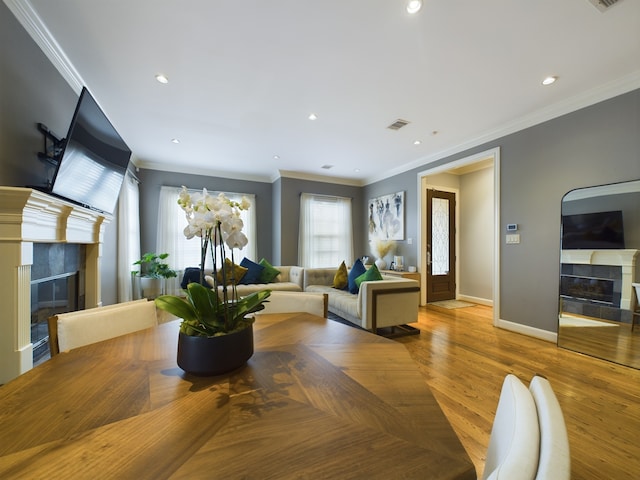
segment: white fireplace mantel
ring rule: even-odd
[[[561,264],[578,264],[599,265],[618,266],[622,267],[622,285],[620,309],[630,310],[634,293],[632,283],[634,283],[636,278],[636,260],[640,251],[635,249],[580,249],[574,250],[561,250]]]
[[[101,304],[100,281],[100,261],[105,226],[113,219],[110,215],[88,209],[33,189],[16,187],[0,187],[0,277],[4,283],[0,291],[0,303],[2,310],[0,317],[0,385],[33,368],[33,355],[30,332],[31,312],[30,299],[31,285],[31,266],[33,262],[33,243],[65,243],[86,244],[85,300],[87,309]]]

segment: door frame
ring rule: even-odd
[[[476,154],[418,172],[417,177],[417,189],[420,193],[417,200],[419,243],[417,254],[419,270],[426,273],[426,236],[425,232],[426,198],[425,177],[441,173],[445,173],[450,170],[480,162],[489,159],[493,159],[493,175],[494,189],[493,193],[494,219],[494,247],[493,284],[493,325],[498,327],[500,316],[500,253],[501,249],[500,212],[500,146]],[[426,275],[421,275],[421,292],[420,305],[426,305]],[[459,262],[456,262],[456,275],[459,279]],[[458,250],[458,234],[460,230],[456,229],[456,246]],[[456,296],[458,293],[459,281],[456,285]],[[457,215],[456,223],[459,221],[459,215]],[[461,202],[458,194],[458,204]],[[444,186],[437,189],[444,190]]]

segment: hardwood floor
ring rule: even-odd
[[[640,371],[560,348],[551,343],[493,327],[491,307],[478,306],[449,310],[434,306],[420,307],[418,326],[422,334],[395,339],[405,345],[425,375],[426,380],[474,463],[479,476],[483,473],[486,452],[502,382],[506,374],[513,373],[527,385],[536,372],[547,377],[555,391],[564,414],[570,442],[573,480],[611,479],[618,480],[640,478]]]

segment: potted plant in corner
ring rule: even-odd
[[[167,253],[156,253],[150,252],[144,254],[139,260],[133,263],[133,265],[140,265],[142,271],[132,270],[132,277],[135,287],[135,282],[139,274],[141,296],[146,298],[153,299],[166,292],[166,279],[177,277],[177,272],[169,267],[169,266],[164,260],[170,255]]]
[[[179,332],[177,357],[178,365],[187,372],[198,375],[218,375],[241,367],[253,354],[253,316],[248,315],[264,308],[263,303],[270,295],[270,290],[255,292],[245,297],[239,297],[237,293],[234,268],[235,264],[233,252],[235,248],[243,249],[248,240],[242,231],[243,223],[240,217],[240,211],[249,208],[249,202],[245,199],[241,202],[232,202],[223,193],[214,198],[205,190],[192,196],[183,186],[178,202],[186,214],[187,224],[183,233],[188,239],[199,237],[201,244],[200,283],[191,282],[185,290],[186,297],[163,295],[155,299],[156,306],[182,319]],[[212,258],[213,274],[206,277],[212,288],[208,288],[202,285],[205,278],[204,266],[209,250]],[[231,259],[227,259],[227,247],[230,251]]]

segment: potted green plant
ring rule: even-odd
[[[239,211],[249,208],[249,202],[245,199],[241,202],[232,202],[223,193],[213,198],[206,189],[191,196],[184,186],[177,202],[185,212],[188,224],[184,231],[187,238],[200,237],[201,246],[200,283],[190,283],[185,290],[185,296],[163,295],[155,299],[156,306],[182,319],[179,333],[177,358],[179,367],[187,372],[199,375],[215,375],[225,373],[241,366],[253,355],[253,318],[251,314],[264,308],[263,303],[270,295],[270,290],[259,291],[245,297],[238,297],[234,275],[234,248],[244,248],[248,240],[242,232],[243,225]],[[204,266],[209,250],[212,256],[213,274],[206,278],[212,288],[202,286],[205,277]],[[226,257],[229,247],[231,259]]]
[[[177,277],[177,272],[171,268],[164,260],[170,255],[167,253],[161,253],[147,252],[140,259],[133,263],[133,265],[140,265],[142,271],[132,270],[132,277],[135,281],[139,275],[140,288],[142,297],[153,299],[160,295],[164,294],[166,290],[166,279]]]

